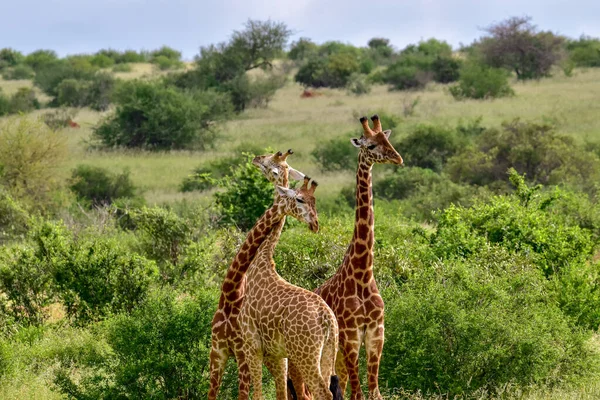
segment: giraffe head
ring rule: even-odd
[[[394,164],[403,165],[403,159],[388,140],[392,130],[383,131],[381,125],[378,115],[373,115],[371,119],[374,125],[373,131],[369,126],[367,117],[359,118],[363,128],[363,135],[359,138],[354,138],[350,140],[355,147],[360,148],[361,153],[370,163]]]
[[[256,156],[252,161],[254,165],[258,167],[268,180],[273,184],[286,187],[288,186],[288,176],[295,180],[303,180],[305,175],[291,167],[287,164],[286,160],[289,155],[293,154],[293,152],[290,148],[286,153],[279,152],[271,154]]]
[[[300,221],[308,224],[311,231],[318,232],[319,228],[314,192],[318,184],[306,175],[303,180],[303,184],[300,188],[292,189],[281,186],[275,186],[279,197],[279,203],[283,206],[285,214],[292,216]]]

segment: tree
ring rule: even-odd
[[[485,63],[493,67],[501,67],[515,72],[518,79],[538,79],[545,76],[549,76],[551,67],[562,59],[564,47],[564,39],[548,31],[538,31],[536,27],[530,23],[531,17],[513,17],[484,29],[490,35],[481,39],[479,46]]]
[[[304,60],[317,53],[319,46],[311,40],[307,38],[302,37],[297,41],[292,43],[288,54],[288,58],[292,60],[299,61]]]

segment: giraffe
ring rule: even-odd
[[[292,362],[300,373],[314,397],[321,400],[339,400],[343,399],[339,386],[339,381],[334,372],[338,341],[338,329],[335,316],[322,298],[314,293],[288,283],[277,274],[272,254],[282,232],[273,230],[270,236],[261,246],[247,273],[247,293],[239,315],[239,325],[243,335],[243,353],[250,370],[255,400],[262,400],[262,369],[263,361],[274,377],[278,400],[287,400],[286,371],[286,357]],[[279,186],[277,187],[282,207],[297,207],[310,214],[312,222],[317,221],[314,194],[317,184],[314,180],[309,188],[310,177],[305,177],[303,186],[297,191]]]
[[[273,206],[259,220],[248,234],[246,239],[229,268],[223,284],[218,308],[212,320],[212,341],[210,357],[210,379],[209,400],[216,400],[221,383],[226,363],[231,356],[235,357],[238,363],[238,373],[239,399],[248,399],[250,380],[249,372],[242,353],[242,343],[241,334],[237,321],[245,293],[246,283],[246,272],[260,245],[268,236],[272,229],[282,229],[283,221],[276,221]],[[296,180],[303,180],[304,174],[290,167],[285,160],[294,152],[290,149],[284,155],[280,152],[270,155],[258,156],[254,158],[253,164],[259,167],[268,180],[276,185],[288,187],[288,175]]]
[[[372,167],[374,163],[403,165],[402,158],[389,141],[390,130],[383,131],[378,115],[373,115],[371,118],[375,128],[371,130],[366,117],[359,118],[363,128],[363,137],[351,139],[351,144],[360,149],[358,158],[355,220],[354,233],[341,265],[333,276],[315,291],[324,299],[336,315],[340,333],[340,349],[336,362],[336,372],[339,376],[341,391],[344,394],[348,380],[350,380],[352,400],[363,400],[364,396],[360,387],[358,368],[359,347],[364,343],[366,347],[369,400],[382,400],[378,385],[379,366],[384,340],[384,303],[379,293],[373,274],[374,221],[371,178]],[[304,399],[310,398],[303,384],[301,373],[291,363],[289,374],[296,392]]]

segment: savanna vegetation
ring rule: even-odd
[[[567,38],[537,28],[529,18],[512,18],[486,28],[479,39],[459,50],[434,37],[398,50],[387,38],[374,37],[363,48],[336,41],[316,43],[306,37],[290,42],[291,30],[284,23],[252,20],[222,43],[201,48],[194,62],[184,62],[178,50],[166,46],[153,51],[112,50],[63,57],[44,49],[25,55],[11,48],[0,49],[0,392],[0,399],[93,399],[138,398],[187,399],[206,398],[211,323],[224,273],[248,230],[273,200],[273,188],[251,162],[252,155],[293,148],[290,165],[320,181],[317,197],[321,231],[317,235],[290,219],[275,253],[278,271],[288,281],[312,290],[334,273],[352,236],[356,153],[349,140],[361,133],[358,117],[378,113],[406,167],[374,166],[374,186],[376,218],[375,274],[386,305],[386,341],[379,380],[385,398],[396,399],[547,399],[596,398],[600,396],[600,126],[600,38]],[[231,362],[221,392],[222,398],[237,398],[235,364]],[[273,383],[266,377],[267,394],[274,399]]]

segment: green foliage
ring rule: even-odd
[[[114,78],[111,74],[102,72],[96,74],[88,80],[74,79],[64,79],[57,87],[56,103],[60,106],[77,107],[83,107],[88,106],[94,110],[103,111],[107,110],[111,102],[116,82]]]
[[[58,59],[57,53],[52,50],[37,50],[27,55],[24,60],[24,63],[31,67],[34,71],[38,72],[42,68],[55,63]]]
[[[77,379],[64,368],[59,371],[55,381],[62,393],[76,399],[119,398],[160,398],[165,399],[188,398],[203,398],[207,396],[209,381],[208,373],[209,367],[208,355],[210,350],[210,322],[214,312],[217,299],[215,293],[207,292],[200,292],[193,297],[186,296],[178,298],[175,293],[165,291],[154,294],[130,315],[118,315],[106,322],[104,328],[107,342],[111,350],[111,355],[100,362],[90,360],[79,365],[90,371],[81,379]]]
[[[482,389],[492,392],[510,383],[521,387],[536,384],[551,384],[561,380],[578,379],[593,362],[593,354],[586,344],[587,335],[574,328],[551,299],[543,276],[522,259],[499,249],[483,249],[464,261],[437,263],[418,269],[393,297],[386,299],[386,344],[380,370],[380,378],[388,387],[401,387],[410,391],[419,390],[425,393],[445,393],[452,397],[467,395]]]
[[[95,136],[105,147],[118,147],[141,148],[152,150],[178,149],[194,147],[204,149],[210,146],[216,136],[211,125],[213,121],[225,119],[229,116],[230,106],[226,96],[211,92],[200,92],[188,93],[164,85],[160,82],[136,81],[124,82],[116,92],[115,99],[117,106],[116,111],[109,116],[94,129]]]
[[[0,175],[0,182],[16,199],[37,210],[43,211],[50,207],[53,201],[52,195],[59,185],[56,178],[56,171],[60,166],[66,154],[66,139],[61,133],[51,130],[40,120],[36,120],[23,116],[19,116],[0,121],[0,164],[2,168]]]
[[[32,68],[28,66],[23,64],[19,64],[10,69],[5,70],[2,75],[3,79],[8,80],[25,80],[30,79],[34,76],[34,72]]]
[[[579,263],[575,262],[569,264],[564,267],[560,273],[555,276],[552,282],[554,292],[560,306],[564,313],[574,318],[577,324],[589,330],[597,330],[600,325],[600,265],[597,261],[595,262],[588,261]]]
[[[410,134],[402,139],[395,148],[400,149],[408,149],[404,157],[406,165],[430,169],[436,172],[440,172],[447,160],[459,150],[461,141],[452,129],[444,127],[431,125],[418,125]]]
[[[311,57],[317,53],[319,46],[311,40],[307,38],[302,37],[296,41],[291,44],[290,49],[288,53],[288,58],[295,61],[303,61]]]
[[[590,37],[582,36],[577,40],[568,41],[566,48],[569,52],[569,59],[578,67],[600,67],[600,39]]]
[[[0,117],[6,115],[10,113],[10,98],[4,94],[1,88],[0,89]]]
[[[220,225],[234,225],[245,231],[251,228],[258,219],[273,202],[273,186],[252,163],[253,156],[246,152],[246,161],[237,165],[231,169],[231,173],[220,180],[219,185],[223,190],[219,192],[215,193],[215,198]]]
[[[368,94],[371,90],[371,86],[367,76],[363,74],[353,73],[349,78],[346,88],[347,91],[357,96]]]
[[[8,67],[13,67],[23,62],[24,58],[23,54],[20,52],[11,48],[4,48],[0,50],[0,71]]]
[[[89,202],[90,206],[96,207],[113,203],[115,200],[125,198],[135,198],[137,195],[137,190],[134,185],[129,176],[129,172],[127,169],[120,174],[112,174],[107,170],[103,168],[89,165],[78,165],[72,172],[70,187],[80,201]]]
[[[155,264],[136,254],[131,254],[128,248],[122,245],[118,238],[109,238],[98,236],[96,231],[74,240],[70,243],[65,254],[61,254],[59,260],[53,259],[56,288],[58,296],[65,307],[68,316],[80,324],[103,318],[112,313],[125,312],[131,312],[137,304],[145,299],[157,272]]]
[[[166,59],[175,61],[179,61],[181,58],[181,52],[167,46],[164,46],[159,49],[152,51],[150,54],[151,59],[150,60],[153,64],[159,57],[163,57]]]
[[[348,83],[351,75],[359,72],[361,67],[358,57],[351,52],[342,52],[338,53],[334,53],[325,57],[320,56],[316,56],[308,60],[299,70],[295,76],[295,81],[305,86],[316,87],[333,87],[331,88],[345,87]]]
[[[139,235],[142,250],[149,258],[156,260],[159,265],[162,279],[167,282],[173,283],[185,277],[188,265],[183,268],[181,266],[185,248],[192,243],[193,233],[190,222],[180,217],[172,211],[158,207],[150,208],[144,207],[138,210],[133,210],[128,213]]]
[[[49,96],[54,97],[58,96],[58,86],[66,79],[83,80],[88,81],[92,80],[98,68],[93,66],[88,59],[80,57],[73,57],[69,59],[57,60],[47,64],[43,64],[35,69],[36,73],[34,83],[45,93]]]
[[[20,88],[16,93],[11,96],[10,103],[10,112],[15,114],[20,113],[27,113],[40,108],[40,103],[35,95],[35,91],[31,88]]]
[[[90,63],[95,66],[99,68],[109,68],[115,64],[115,60],[112,58],[104,54],[96,54],[91,58]]]
[[[512,166],[520,173],[524,173],[529,181],[544,184],[565,184],[582,189],[591,193],[595,192],[593,183],[600,172],[600,161],[594,153],[585,151],[570,137],[557,134],[553,125],[523,122],[516,120],[502,124],[502,129],[487,129],[474,139],[474,146],[468,147],[448,160],[447,170],[453,180],[478,185],[488,185],[498,181],[506,181],[506,170]]]
[[[159,69],[164,71],[166,70],[180,68],[184,65],[177,59],[173,59],[168,57],[164,55],[159,55],[157,56],[153,56],[152,60],[150,61],[154,64],[157,65]]]
[[[148,58],[148,54],[147,54],[143,52],[139,52],[139,53],[133,50],[127,50],[122,53],[116,61],[118,63],[141,63],[146,62]]]
[[[77,110],[63,107],[54,109],[43,114],[41,118],[46,125],[52,130],[56,131],[64,128],[69,126],[69,121],[73,120],[77,114]]]
[[[563,194],[558,190],[543,196],[536,196],[522,183],[517,195],[492,197],[488,202],[477,201],[471,208],[466,208],[451,206],[440,215],[438,229],[433,240],[434,249],[439,256],[444,258],[465,257],[480,252],[489,244],[499,245],[509,250],[528,255],[534,264],[548,276],[563,269],[570,264],[584,262],[593,252],[597,240],[589,229],[581,227],[567,215],[557,212],[554,204],[561,204]],[[518,176],[513,169],[511,177]]]
[[[385,71],[383,77],[383,81],[391,86],[393,89],[398,90],[419,89],[424,87],[428,80],[426,74],[418,70],[417,67],[405,65],[401,60],[389,66]]]
[[[18,238],[22,238],[28,230],[30,223],[30,218],[26,210],[8,194],[1,190],[0,191],[0,244],[11,241]]]
[[[510,96],[515,95],[508,82],[508,73],[500,69],[491,68],[471,62],[465,64],[460,71],[460,77],[457,83],[449,88],[450,93],[455,99],[460,100],[468,98],[477,99],[486,99]]]
[[[453,82],[458,80],[460,75],[460,68],[462,64],[460,60],[456,58],[452,57],[438,57],[431,63],[431,69],[434,75],[433,80],[440,83],[448,83]]]
[[[352,135],[346,134],[337,138],[331,139],[325,142],[319,143],[311,153],[312,156],[319,166],[322,171],[334,171],[353,170],[356,168],[357,152],[350,142]]]

